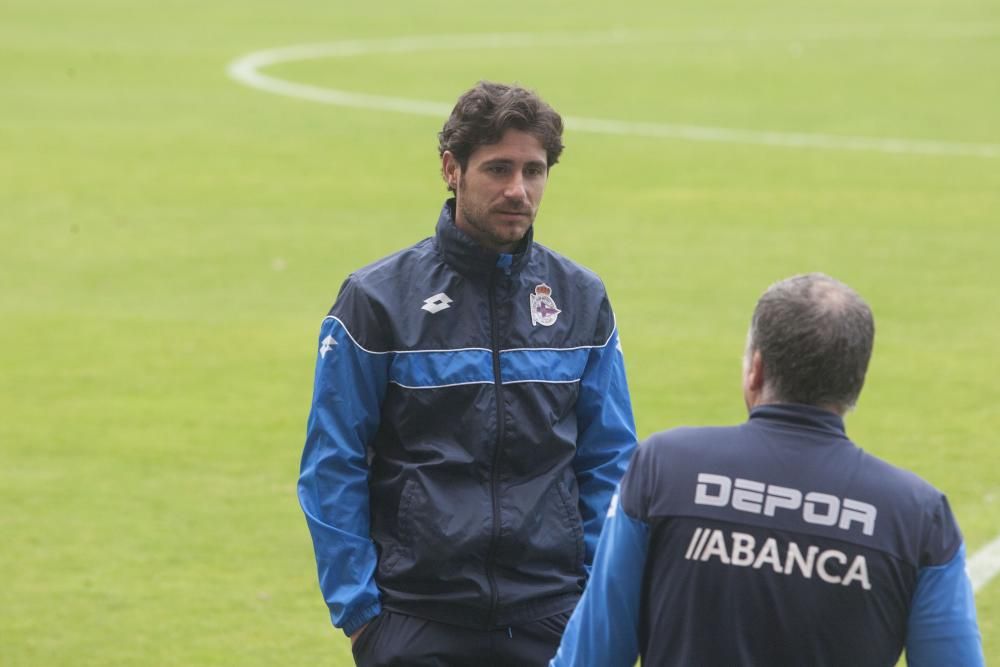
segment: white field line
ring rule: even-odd
[[[967,562],[967,571],[971,579],[974,591],[978,592],[990,582],[1000,571],[1000,535],[991,542],[986,545],[973,555]]]
[[[323,58],[343,58],[374,54],[404,54],[436,50],[474,50],[504,48],[536,48],[629,43],[639,41],[654,41],[661,44],[693,44],[719,42],[781,42],[798,47],[804,42],[896,38],[931,39],[967,39],[1000,35],[998,27],[957,25],[943,26],[931,33],[892,31],[876,27],[851,27],[831,28],[797,36],[753,32],[711,31],[677,34],[620,30],[600,33],[514,33],[411,37],[377,40],[355,40],[296,46],[253,52],[234,61],[226,68],[230,77],[250,87],[280,95],[333,105],[445,118],[450,112],[453,104],[398,97],[367,94],[292,82],[264,74],[260,69],[277,64]],[[957,142],[738,129],[695,125],[627,121],[566,116],[564,120],[568,130],[603,134],[778,147],[946,156],[1000,157],[1000,144]]]

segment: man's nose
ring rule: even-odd
[[[527,199],[527,194],[523,176],[519,173],[515,173],[505,188],[504,194],[506,198],[516,200],[523,200]]]

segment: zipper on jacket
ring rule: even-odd
[[[498,470],[500,453],[504,437],[503,394],[500,367],[500,344],[499,325],[495,293],[499,271],[494,269],[489,282],[489,304],[491,328],[491,341],[495,387],[497,423],[497,439],[490,473],[491,479],[490,487],[492,506],[492,530],[490,546],[486,564],[486,571],[491,593],[490,611],[487,621],[487,629],[492,628],[495,623],[498,604],[498,593],[495,574],[495,559],[500,533],[500,511],[498,489]]]

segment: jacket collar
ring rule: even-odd
[[[506,262],[503,255],[482,247],[455,225],[455,199],[451,198],[444,203],[437,223],[435,241],[438,250],[446,262],[460,273],[467,275],[488,275],[499,266],[503,266]],[[516,252],[511,255],[509,273],[516,273],[523,267],[531,253],[533,246],[533,227],[530,227]]]
[[[760,405],[751,410],[749,418],[751,422],[763,423],[767,422],[804,427],[826,432],[831,435],[847,438],[843,419],[837,414],[824,409],[809,405],[789,403]]]

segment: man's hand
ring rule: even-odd
[[[368,626],[368,622],[360,628],[354,633],[350,637],[351,642],[352,646],[354,645],[357,640],[362,634]]]

